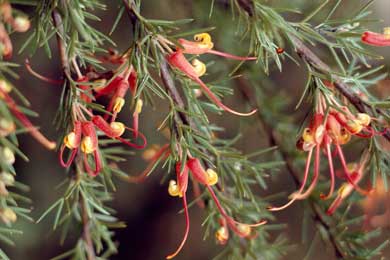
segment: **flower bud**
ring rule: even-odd
[[[16,127],[14,122],[10,120],[5,118],[1,118],[0,121],[0,136],[6,136],[11,133],[15,131]]]
[[[8,164],[13,164],[15,161],[15,157],[14,153],[11,149],[7,147],[3,147],[1,150],[0,154],[4,162]]]
[[[7,186],[13,186],[15,182],[15,178],[14,178],[13,174],[4,171],[0,173],[0,181],[4,183]]]
[[[222,226],[216,231],[215,236],[216,239],[218,244],[223,245],[225,245],[227,242],[229,238],[229,233],[228,229],[224,226]]]
[[[195,59],[192,61],[192,65],[198,77],[199,77],[203,76],[206,72],[206,65],[204,63],[197,59]]]
[[[217,173],[213,170],[209,168],[209,169],[206,170],[207,176],[207,184],[211,186],[216,184],[218,181],[218,177]]]
[[[119,122],[111,122],[110,124],[110,128],[111,128],[113,132],[115,137],[117,137],[121,136],[124,132],[125,131],[125,127],[123,123]]]
[[[0,217],[5,224],[8,224],[16,222],[17,218],[17,216],[15,212],[10,208],[5,208],[0,211]]]
[[[25,32],[29,29],[31,25],[30,21],[27,17],[23,16],[18,16],[13,20],[12,25],[13,29],[18,32]]]

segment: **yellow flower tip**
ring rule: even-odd
[[[119,122],[111,122],[110,124],[110,128],[112,129],[115,134],[116,138],[117,137],[121,136],[124,132],[125,131],[125,127],[123,123]]]
[[[245,237],[249,236],[251,232],[251,227],[249,225],[243,224],[238,224],[237,227],[240,232]]]
[[[4,183],[7,186],[13,186],[15,182],[15,178],[14,178],[13,174],[12,174],[8,172],[3,171],[0,175],[0,182]]]
[[[8,81],[4,79],[0,79],[0,90],[1,90],[7,93],[11,92],[13,87],[12,86]]]
[[[229,238],[229,233],[227,228],[225,227],[221,227],[216,231],[215,236],[215,237],[218,243],[222,245],[226,244],[226,243]]]
[[[74,149],[78,147],[78,144],[76,138],[76,134],[74,132],[70,132],[69,134],[65,136],[63,142],[67,148],[72,149]]]
[[[114,102],[113,110],[115,113],[119,113],[122,109],[125,103],[125,100],[123,98],[119,97],[117,97]]]
[[[7,147],[3,147],[2,151],[0,155],[2,155],[4,162],[8,164],[13,164],[15,161],[15,157],[14,153],[11,149]]]
[[[360,133],[363,128],[363,126],[360,121],[353,119],[349,120],[348,119],[347,124],[348,130],[353,134]]]
[[[338,196],[343,199],[347,197],[350,193],[352,191],[353,187],[352,185],[348,183],[344,183],[339,189],[338,192]]]
[[[357,115],[357,119],[363,126],[367,126],[369,125],[371,121],[371,117],[368,114],[364,113],[358,113]]]
[[[313,143],[314,141],[314,137],[310,128],[305,128],[302,135],[302,140],[303,138],[304,143]]]
[[[142,153],[142,157],[145,161],[149,161],[152,160],[157,153],[161,148],[159,145],[152,145],[151,147],[147,149]]]
[[[214,185],[218,182],[218,174],[213,170],[209,168],[209,169],[206,170],[207,178],[207,184],[211,186]]]
[[[15,131],[16,127],[14,122],[5,118],[1,118],[0,121],[0,136],[6,136],[11,133]]]
[[[338,141],[338,143],[342,145],[348,143],[350,141],[351,137],[350,133],[344,128],[342,128],[341,131],[340,137],[339,135],[337,139]]]
[[[206,65],[204,63],[197,59],[195,59],[192,61],[192,65],[198,77],[199,77],[203,76],[206,72]]]
[[[104,79],[98,79],[94,81],[94,89],[95,91],[99,91],[106,87],[107,83],[107,80],[103,78]]]
[[[83,138],[81,144],[81,148],[82,152],[86,153],[87,154],[93,153],[96,149],[91,138],[92,137],[87,136]]]
[[[168,192],[170,196],[174,197],[178,197],[176,196],[182,197],[182,193],[181,193],[180,189],[175,180],[170,180],[168,188]]]
[[[143,101],[142,99],[138,99],[135,106],[135,112],[136,114],[140,114],[142,111],[143,105]]]
[[[0,181],[0,196],[1,196],[5,197],[9,195],[9,193],[4,182]]]
[[[31,25],[30,21],[27,17],[23,16],[17,16],[14,20],[12,24],[13,29],[18,32],[25,32],[29,29]]]
[[[383,32],[384,36],[385,34],[385,39],[390,39],[390,27],[384,27]]]
[[[201,97],[203,93],[200,89],[196,88],[197,89],[193,89],[193,93],[196,98],[197,98]]]
[[[16,222],[17,218],[17,216],[15,212],[10,208],[6,208],[2,210],[1,211],[0,215],[4,223],[8,224]]]
[[[214,48],[213,47],[213,44],[212,39],[210,35],[211,34],[205,33],[202,33],[194,35],[194,39],[197,43],[198,41],[202,46],[203,47],[210,49]]]

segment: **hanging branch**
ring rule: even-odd
[[[67,79],[71,79],[71,75],[70,71],[69,62],[66,52],[66,45],[64,40],[65,34],[62,19],[60,14],[56,8],[52,12],[52,16],[54,25],[56,29],[56,34],[58,50],[61,62],[62,70]]]

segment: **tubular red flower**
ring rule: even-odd
[[[177,51],[167,56],[167,60],[172,67],[176,68],[182,72],[187,76],[198,84],[199,84],[202,89],[211,100],[220,108],[226,111],[236,115],[243,116],[248,116],[252,115],[257,112],[257,108],[248,113],[241,113],[231,109],[223,104],[218,97],[214,95],[214,94],[207,86],[198,76],[192,65],[188,61],[181,50],[177,50]]]
[[[212,42],[211,43],[211,38],[209,34],[205,33],[195,35],[195,39],[199,37],[199,40],[194,42],[195,41],[191,41],[181,38],[177,42],[181,45],[177,48],[180,50],[184,53],[189,54],[199,55],[207,53],[216,55],[231,59],[238,60],[257,60],[257,57],[248,57],[238,56],[231,54],[214,50],[212,49],[214,46]]]
[[[95,129],[94,125],[91,121],[87,121],[82,123],[82,132],[84,137],[82,142],[81,145],[81,149],[84,153],[84,166],[86,171],[89,175],[94,177],[95,176],[99,173],[102,168],[102,164],[99,151],[98,150],[98,140]],[[91,154],[89,153],[93,153],[94,161],[95,165],[95,169],[93,171],[91,168],[88,161],[88,154]]]
[[[366,44],[380,47],[389,46],[390,46],[390,34],[388,33],[384,33],[382,34],[369,31],[367,31],[363,33],[361,37],[362,42]]]
[[[80,94],[80,99],[86,103],[88,103],[87,104],[92,102],[92,96],[93,98],[92,92],[90,86],[81,84],[78,84],[77,87],[81,90],[82,90]],[[78,79],[77,80],[78,83],[88,82],[88,77],[84,76]]]
[[[147,143],[146,137],[141,133],[139,131],[138,135],[141,139],[143,144],[139,145],[134,143],[132,143],[125,139],[121,137],[125,129],[130,130],[128,131],[134,132],[135,130],[131,128],[125,126],[121,123],[117,122],[113,122],[110,124],[104,120],[105,119],[100,116],[93,116],[91,120],[92,120],[93,124],[99,129],[108,137],[119,140],[121,142],[131,147],[138,149],[142,149],[146,147]],[[115,128],[112,126],[115,124]]]
[[[50,150],[54,150],[56,146],[56,142],[50,141],[35,127],[25,115],[25,114],[21,112],[17,106],[16,102],[7,93],[1,89],[0,90],[0,97],[3,97],[4,100],[11,112],[34,138],[45,147]]]
[[[177,183],[178,181],[179,191],[179,196],[182,197],[184,211],[185,213],[185,218],[186,226],[184,235],[182,240],[179,246],[175,252],[167,256],[166,259],[171,259],[173,258],[180,252],[184,245],[188,237],[189,232],[190,228],[190,222],[189,218],[188,207],[186,199],[186,194],[188,183],[188,174],[189,170],[187,166],[188,165],[184,165],[182,172],[181,169],[181,164],[179,161],[176,165]]]
[[[80,121],[75,121],[74,123],[74,127],[73,131],[64,138],[64,141],[60,149],[59,157],[61,165],[66,168],[70,166],[74,159],[77,153],[81,140],[82,127]],[[63,158],[63,154],[66,147],[67,147],[72,150],[69,158],[67,162],[64,162]]]

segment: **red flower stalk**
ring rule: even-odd
[[[74,123],[74,127],[73,131],[65,136],[64,139],[63,143],[60,149],[59,157],[61,165],[66,168],[70,166],[74,159],[77,153],[81,140],[82,129],[82,125],[80,121],[75,121]],[[64,162],[63,157],[63,155],[65,148],[71,149],[71,152],[70,157],[67,162]]]
[[[367,31],[362,34],[361,39],[363,43],[370,45],[382,47],[385,46],[390,46],[390,27],[385,27],[384,30],[383,34]]]
[[[198,84],[199,84],[202,89],[202,91],[206,93],[209,98],[220,108],[230,113],[242,116],[249,116],[257,112],[257,108],[248,113],[241,113],[234,110],[224,105],[218,97],[214,95],[214,94],[200,78],[200,76],[204,73],[206,68],[204,64],[197,60],[192,61],[196,66],[192,66],[185,57],[182,50],[179,49],[175,52],[167,56],[167,60],[171,66],[181,71],[188,77]]]
[[[139,133],[139,135],[142,140],[142,144],[140,145],[133,143],[132,143],[125,139],[121,137],[125,131],[127,129],[132,132],[136,131],[134,129],[127,127],[122,123],[118,122],[111,122],[110,124],[104,120],[104,118],[100,116],[92,116],[92,121],[95,126],[99,129],[108,137],[119,140],[121,142],[131,147],[138,149],[142,149],[146,147],[147,143],[146,137],[141,133]]]
[[[81,142],[81,149],[84,154],[84,167],[86,171],[89,175],[93,177],[97,175],[100,171],[102,168],[102,164],[99,151],[98,150],[98,140],[95,129],[94,125],[91,121],[87,121],[82,123],[82,132],[84,137],[83,138]],[[88,161],[88,154],[93,154],[95,166],[95,170],[92,170]]]
[[[339,189],[336,197],[332,203],[329,207],[327,211],[327,215],[332,215],[346,198],[353,192],[355,188],[353,184],[352,185],[349,181],[342,184],[342,185]],[[369,157],[367,151],[362,157],[360,163],[358,164],[352,164],[348,165],[348,171],[349,169],[352,173],[351,177],[352,177],[354,183],[357,184],[362,178],[364,174],[364,169],[368,160]]]
[[[189,41],[185,39],[181,38],[177,42],[181,45],[177,48],[180,50],[184,53],[187,54],[192,54],[199,55],[207,53],[216,55],[236,60],[257,60],[257,57],[246,57],[238,56],[214,50],[213,49],[214,45],[212,41],[211,36],[207,33],[206,33],[195,34],[194,39],[196,41]]]
[[[216,172],[210,169],[206,171],[201,164],[198,158],[189,158],[181,173],[180,171],[182,167],[180,162],[176,163],[177,182],[172,180],[170,181],[168,191],[171,196],[178,196],[183,198],[183,203],[186,216],[186,230],[182,241],[177,250],[166,258],[170,259],[176,256],[182,248],[188,236],[189,228],[189,223],[188,210],[185,196],[188,184],[188,171],[191,171],[193,178],[197,181],[205,186],[209,192],[219,211],[229,228],[239,236],[243,238],[250,238],[251,231],[251,227],[255,227],[266,224],[266,221],[260,221],[254,224],[245,224],[237,221],[227,214],[225,210],[222,206],[212,187],[214,185],[218,182],[218,176]]]
[[[12,114],[13,114],[35,139],[45,147],[50,150],[54,150],[56,146],[56,142],[50,141],[33,125],[23,112],[21,112],[16,103],[8,93],[1,88],[0,89],[0,99],[3,99],[6,104],[10,110]]]
[[[87,104],[92,102],[92,96],[93,98],[91,87],[88,85],[78,84],[77,86],[81,91],[80,95],[80,99],[86,103],[88,103]],[[77,80],[78,83],[88,82],[88,77],[84,76]]]

